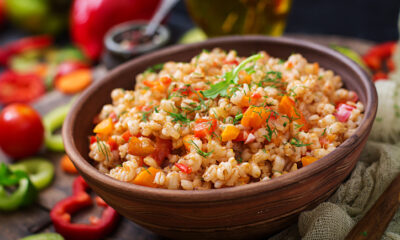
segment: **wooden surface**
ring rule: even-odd
[[[400,173],[385,191],[379,198],[376,202],[356,225],[347,236],[345,240],[362,240],[366,239],[371,240],[377,240],[381,238],[390,222],[397,211],[399,207],[400,203]]]
[[[75,176],[66,174],[62,172],[59,166],[59,160],[62,154],[51,153],[43,151],[40,155],[49,158],[56,166],[56,174],[52,185],[41,192],[37,203],[30,207],[11,213],[0,213],[0,239],[8,240],[9,239],[15,239],[35,233],[39,232],[54,231],[49,216],[49,211],[54,204],[67,196],[71,193],[71,184]],[[139,240],[152,239],[161,239],[157,235],[146,230],[127,219],[123,218],[114,232],[105,239],[135,239]],[[354,39],[348,39],[337,37],[315,36],[295,36],[303,39],[307,39],[325,45],[336,44],[350,47],[363,54],[373,43]],[[69,101],[70,97],[65,96],[57,92],[52,92],[43,98],[33,106],[43,115],[55,107],[63,104]],[[99,214],[98,209],[89,209],[86,215],[83,213],[73,218],[79,221],[87,221],[88,214]],[[0,152],[0,161],[10,162],[10,160]],[[98,74],[103,76],[103,73]]]

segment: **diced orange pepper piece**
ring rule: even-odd
[[[144,138],[140,139],[134,136],[130,137],[128,145],[128,153],[137,156],[146,156],[154,152],[155,150],[155,146],[154,142],[147,138]]]
[[[263,107],[258,107],[250,106],[245,112],[241,121],[241,124],[246,127],[251,127],[256,129],[261,127],[266,121],[271,113],[269,110]]]
[[[156,175],[161,170],[153,167],[148,167],[150,168],[144,169],[138,174],[133,181],[134,184],[144,186],[156,188],[158,187],[158,184],[157,184],[153,182]]]
[[[93,131],[95,133],[101,134],[104,135],[111,135],[113,130],[114,130],[114,124],[111,118],[108,118],[101,121],[101,122],[97,124]]]
[[[189,151],[190,151],[192,144],[191,146],[191,141],[195,140],[195,136],[191,134],[187,135],[186,134],[183,138],[183,143],[185,147],[186,150]]]
[[[240,129],[232,125],[227,125],[223,131],[221,135],[222,139],[222,141],[226,142],[227,141],[233,140],[237,138],[240,132]]]
[[[306,157],[302,157],[301,160],[303,166],[305,166],[309,165],[314,162],[318,160],[317,158],[310,156],[304,156]]]
[[[296,109],[295,104],[295,102],[287,96],[286,95],[282,97],[282,98],[279,105],[279,111],[286,115],[294,121],[298,123],[299,125],[303,125],[302,126],[300,129],[300,130],[307,131],[309,130],[309,127],[307,121],[304,116],[300,111]]]
[[[252,80],[252,79],[251,75],[246,73],[246,71],[240,71],[239,74],[239,82],[237,83],[241,84],[245,84],[243,83],[250,84]]]
[[[70,159],[67,155],[64,155],[61,159],[61,167],[63,170],[64,171],[71,174],[75,174],[79,172],[77,170]]]

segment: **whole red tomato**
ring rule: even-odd
[[[8,156],[15,158],[20,158],[29,156],[34,154],[41,148],[44,138],[44,129],[40,115],[35,110],[29,106],[24,104],[10,104],[1,111],[0,116],[0,147]]]

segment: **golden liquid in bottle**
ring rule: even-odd
[[[282,35],[286,24],[286,19],[289,12],[292,0],[186,0],[186,5],[191,16],[198,26],[210,37],[225,35],[264,34],[274,36]]]

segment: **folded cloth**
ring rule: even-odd
[[[347,179],[329,199],[312,210],[301,213],[297,224],[293,225],[287,229],[271,238],[271,240],[286,239],[297,239],[314,240],[329,239],[336,240],[345,238],[355,224],[359,221],[385,190],[396,176],[400,173],[400,144],[393,144],[368,141],[365,148],[362,153],[358,162],[349,179]],[[398,210],[387,229],[382,239],[400,239],[400,210]],[[367,236],[369,233],[362,233]]]

